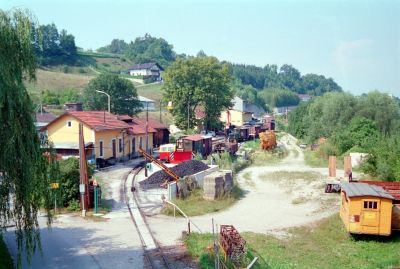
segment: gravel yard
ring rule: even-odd
[[[238,176],[238,183],[245,192],[245,196],[231,207],[224,211],[190,218],[203,232],[211,232],[211,221],[213,217],[217,224],[233,224],[241,232],[249,231],[259,233],[272,234],[278,237],[287,235],[286,228],[304,225],[314,222],[337,213],[337,205],[340,197],[336,194],[325,194],[323,185],[328,174],[328,168],[312,168],[304,165],[303,152],[296,145],[296,141],[290,135],[285,135],[281,140],[282,145],[288,148],[290,154],[281,162],[273,166],[253,166],[243,170]],[[174,244],[179,241],[182,231],[187,229],[187,222],[182,218],[175,219],[167,216],[155,215],[147,219],[152,229],[156,234],[156,238],[165,245]],[[337,171],[338,175],[343,174],[343,171]]]

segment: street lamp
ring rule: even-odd
[[[101,93],[107,95],[108,99],[108,111],[110,114],[110,95],[103,91],[97,90],[95,90],[96,92]]]

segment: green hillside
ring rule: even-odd
[[[80,55],[79,65],[56,65],[48,67],[40,67],[36,73],[36,81],[32,82],[27,82],[27,87],[32,98],[35,103],[40,103],[40,97],[42,92],[47,91],[54,91],[58,92],[68,89],[75,89],[82,91],[91,79],[95,78],[99,73],[120,73],[120,71],[125,70],[134,63],[121,57],[113,56],[108,54],[94,53],[85,53]],[[161,93],[162,83],[154,84],[141,84],[136,80],[132,79],[125,75],[120,76],[130,80],[137,88],[138,94],[147,98],[154,100],[157,106],[158,105],[162,95]]]

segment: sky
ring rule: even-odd
[[[202,49],[206,54],[231,62],[263,66],[267,64],[290,64],[299,70],[302,74],[313,73],[331,77],[345,90],[357,95],[377,89],[400,97],[400,0],[382,1],[329,1],[325,0],[305,1],[282,1],[206,0],[200,1],[154,0],[150,1],[120,0],[0,0],[0,9],[7,10],[16,7],[29,9],[41,24],[55,23],[59,30],[64,29],[75,36],[76,46],[94,50],[111,42],[113,38],[123,39],[128,42],[147,33],[153,36],[163,38],[173,45],[176,52],[195,56]]]

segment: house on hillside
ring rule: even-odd
[[[44,127],[41,131],[45,132],[46,136],[53,144],[56,151],[64,157],[79,156],[79,123],[83,124],[84,139],[85,143],[87,159],[92,163],[104,162],[105,159],[113,162],[138,156],[138,148],[145,148],[146,135],[145,126],[141,123],[128,123],[117,116],[108,112],[92,111],[67,111]],[[149,150],[153,149],[153,134],[156,130],[149,128],[148,143]]]
[[[147,111],[145,110],[151,111],[155,111],[155,101],[142,96],[138,96],[138,99],[142,105],[143,109],[143,111]]]
[[[162,79],[160,75],[160,72],[165,70],[158,64],[156,63],[143,63],[139,64],[136,64],[128,68],[128,73],[132,76],[141,76],[145,79],[151,78],[155,81],[161,81]]]

